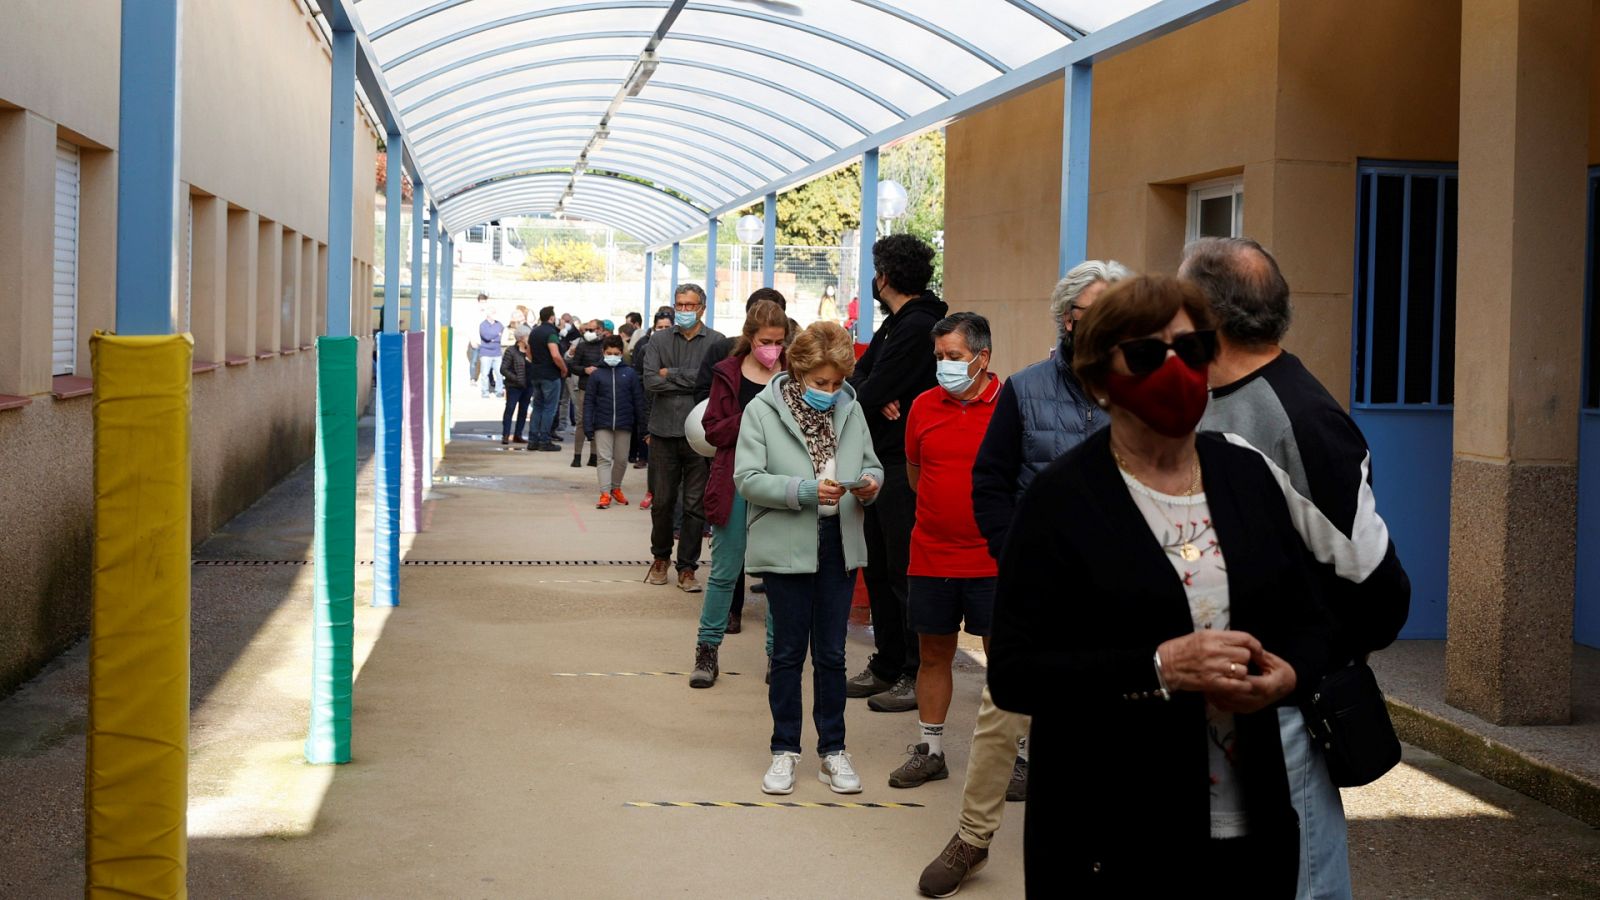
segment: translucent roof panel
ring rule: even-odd
[[[705,226],[708,212],[742,201],[790,176],[837,164],[838,154],[1153,4],[1152,0],[549,0],[357,0],[355,9],[387,80],[423,181],[452,231],[500,215],[562,211],[622,227],[644,241],[660,242]],[[592,174],[579,177],[566,197],[572,171],[587,168]]]

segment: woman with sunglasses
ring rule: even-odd
[[[1155,275],[1123,281],[1106,292],[1077,325],[1074,370],[1112,422],[1037,477],[1023,497],[1001,561],[988,677],[997,706],[1033,716],[1025,851],[1029,896],[1085,891],[1092,896],[1145,896],[1191,890],[1201,880],[1224,884],[1230,896],[1294,897],[1298,858],[1298,823],[1290,803],[1275,706],[1329,667],[1331,635],[1313,590],[1312,566],[1273,475],[1260,455],[1219,435],[1194,433],[1207,404],[1207,369],[1216,351],[1212,312],[1196,286],[1175,279]]]

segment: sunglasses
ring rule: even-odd
[[[1179,334],[1170,344],[1155,337],[1133,339],[1121,342],[1116,345],[1121,351],[1131,374],[1142,377],[1163,366],[1169,349],[1190,368],[1198,370],[1211,363],[1216,355],[1216,333],[1213,329]]]

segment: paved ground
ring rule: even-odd
[[[407,542],[407,560],[556,561],[565,565],[406,566],[399,610],[368,609],[370,567],[358,570],[355,762],[333,769],[301,763],[309,669],[310,567],[199,565],[194,569],[194,707],[191,794],[191,891],[195,897],[720,897],[913,896],[916,875],[955,829],[960,777],[906,793],[883,783],[915,730],[914,716],[870,713],[858,700],[848,710],[849,743],[868,790],[855,798],[837,798],[809,776],[817,760],[808,753],[794,802],[921,803],[904,809],[636,808],[635,801],[758,801],[768,734],[759,628],[729,638],[722,660],[728,673],[713,691],[691,691],[678,675],[568,676],[562,673],[676,672],[690,665],[700,596],[641,584],[643,567],[572,563],[645,559],[648,515],[636,507],[595,511],[592,469],[568,469],[569,455],[504,452],[465,421],[429,510],[429,530]],[[1425,753],[1410,751],[1405,764],[1374,786],[1348,793],[1357,894],[1363,897],[1600,897],[1600,832]],[[0,705],[0,898],[80,895],[85,653],[81,646]],[[304,560],[310,543],[310,471],[302,470],[201,548],[201,560]],[[1021,897],[1021,806],[1012,805],[988,866],[962,896]],[[982,668],[968,660],[959,674],[948,750],[956,771],[963,771]],[[870,652],[870,634],[855,627],[849,649],[853,668]],[[490,416],[472,395],[462,399],[463,419]],[[629,471],[629,496],[642,498],[642,472]],[[761,601],[752,599],[746,621],[760,622]]]

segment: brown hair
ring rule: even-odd
[[[619,335],[609,335],[602,339],[602,353],[606,349],[616,349],[626,351],[626,346],[624,341]]]
[[[743,328],[733,347],[730,355],[740,357],[749,353],[752,348],[755,336],[762,329],[773,327],[785,329],[784,343],[788,344],[793,335],[791,323],[784,310],[779,304],[770,300],[760,300],[753,304],[748,311]]]
[[[831,364],[838,368],[842,376],[848,378],[854,371],[856,360],[853,340],[848,332],[836,322],[823,320],[815,322],[800,332],[788,349],[787,354],[790,376],[798,380],[824,365]]]
[[[1186,312],[1197,331],[1215,328],[1215,319],[1209,302],[1200,288],[1191,282],[1164,275],[1145,275],[1124,280],[1110,286],[1080,319],[1075,328],[1073,369],[1085,386],[1096,387],[1102,384],[1111,367],[1114,348],[1123,341],[1152,334],[1165,328],[1180,311]]]

